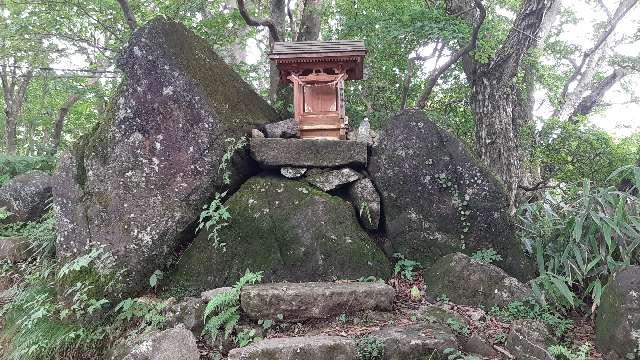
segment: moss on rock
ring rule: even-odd
[[[390,265],[383,253],[359,226],[353,208],[342,199],[329,195],[301,182],[268,177],[254,177],[249,180],[225,203],[232,217],[229,222],[219,233],[221,240],[226,243],[225,250],[214,247],[206,231],[201,232],[177,263],[172,279],[172,288],[195,291],[227,285],[236,281],[247,269],[265,272],[265,281],[313,281],[357,278],[370,275],[381,277],[389,275]]]

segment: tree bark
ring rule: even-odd
[[[81,93],[74,93],[68,97],[58,111],[56,119],[54,123],[54,127],[51,138],[51,146],[50,153],[55,154],[59,148],[61,141],[62,132],[64,127],[65,120],[71,107],[82,98]]]

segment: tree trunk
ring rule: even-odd
[[[55,154],[59,148],[61,141],[62,133],[64,126],[65,120],[71,107],[82,98],[81,93],[76,93],[71,95],[70,95],[61,107],[58,112],[51,138],[51,148],[50,150],[51,154]]]
[[[17,124],[17,114],[13,113],[14,112],[5,111],[6,116],[4,133],[5,131],[5,140],[6,150],[8,154],[15,154],[17,149],[17,136],[16,132]]]
[[[270,0],[270,19],[279,34],[283,34],[286,20],[286,0]],[[274,63],[271,61],[269,65],[270,69],[270,98],[273,103],[277,103],[281,95],[285,92],[284,88],[286,84],[281,84],[279,71]],[[269,42],[269,50],[271,50],[275,41],[279,41],[273,37],[270,35]]]
[[[474,63],[473,72],[467,70],[467,76],[471,74],[472,98],[472,106],[476,123],[476,145],[479,158],[503,182],[509,200],[511,212],[515,212],[518,187],[526,171],[522,167],[522,149],[519,142],[520,131],[530,119],[522,114],[529,111],[526,104],[521,103],[522,95],[519,99],[515,78],[525,53],[532,47],[536,46],[537,39],[546,10],[554,0],[525,0],[521,11],[515,20],[512,28],[506,40],[498,50],[495,57],[487,64]]]
[[[304,7],[299,30],[297,36],[296,41],[314,41],[319,39],[321,24],[321,8],[322,0],[304,0]]]

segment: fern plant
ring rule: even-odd
[[[236,328],[240,319],[239,306],[240,295],[242,288],[246,285],[258,283],[262,280],[262,272],[253,273],[248,270],[244,274],[231,290],[221,293],[209,301],[204,311],[204,317],[205,325],[202,333],[208,334],[214,339],[219,336],[222,331],[225,338],[229,338]]]

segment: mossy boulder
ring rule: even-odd
[[[631,359],[636,359],[640,357],[640,266],[632,266],[617,273],[611,277],[603,292],[600,305],[597,312],[596,323],[596,342],[601,353],[608,354],[610,358]]]
[[[52,183],[51,175],[45,172],[38,170],[32,170],[12,178],[0,187],[0,207],[4,207],[11,214],[5,219],[0,220],[1,223],[35,221],[43,214],[51,197]]]
[[[515,235],[514,225],[509,213],[507,197],[500,182],[486,169],[477,162],[459,140],[427,119],[423,111],[405,111],[392,118],[380,136],[369,160],[368,172],[381,196],[384,219],[384,229],[394,251],[429,266],[442,256],[458,251],[470,254],[479,250],[494,249],[504,258],[497,264],[511,274],[521,279],[527,279],[535,274],[532,261],[526,254],[522,245]]]
[[[316,281],[328,281],[340,279],[355,279],[366,276],[386,277],[390,272],[390,263],[383,253],[359,225],[353,209],[349,203],[336,196],[332,196],[302,182],[270,177],[252,177],[225,203],[232,218],[219,232],[219,237],[226,245],[224,250],[213,246],[212,241],[206,231],[201,232],[191,245],[180,257],[171,280],[171,287],[192,292],[231,284],[238,280],[247,269],[264,272],[266,282],[287,281],[295,282]]]
[[[206,40],[197,36],[181,24],[162,18],[157,18],[137,30],[120,55],[117,66],[124,72],[124,79],[104,120],[78,142],[73,152],[62,155],[53,190],[59,233],[56,249],[58,257],[65,258],[84,253],[88,247],[102,247],[113,254],[118,264],[125,269],[123,284],[128,292],[147,288],[149,276],[157,269],[161,269],[186,232],[192,235],[191,225],[197,220],[200,211],[214,192],[223,190],[223,174],[219,171],[228,138],[240,138],[249,134],[251,129],[278,119],[275,111],[210,48]],[[257,166],[244,150],[233,157],[231,187],[236,187],[257,171]]]
[[[455,253],[444,256],[433,265],[424,275],[425,285],[429,294],[434,297],[445,296],[455,303],[469,306],[482,307],[488,310],[494,306],[503,307],[517,300],[524,300],[532,295],[528,287],[496,266],[479,262],[461,253]]]

